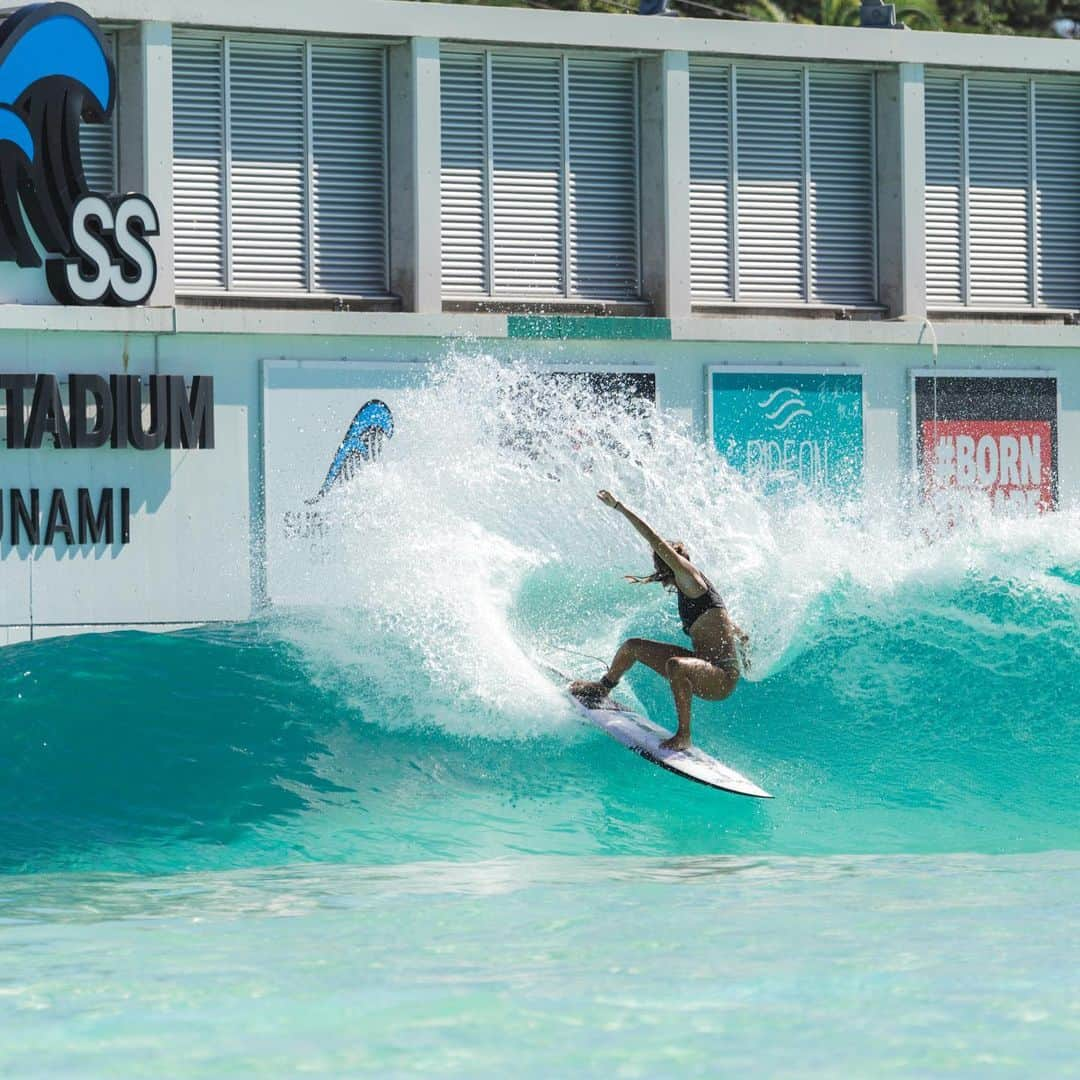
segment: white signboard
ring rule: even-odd
[[[356,553],[337,550],[342,543],[349,542],[333,524],[343,486],[358,469],[377,467],[380,461],[406,451],[409,440],[408,425],[398,423],[402,394],[423,382],[427,366],[420,363],[377,363],[361,361],[316,361],[266,360],[263,364],[263,433],[266,558],[266,587],[271,603],[294,605],[325,603],[334,596],[334,576]]]

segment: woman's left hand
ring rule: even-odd
[[[598,492],[598,497],[602,503],[611,508],[616,508],[620,502],[613,494],[606,490],[602,490]]]

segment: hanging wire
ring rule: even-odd
[[[548,641],[547,645],[551,648],[563,653],[592,661],[601,665],[606,669],[609,665],[608,661],[591,654],[556,644]]]
[[[928,317],[924,317],[919,336],[921,342],[923,330],[929,331],[932,363],[932,415],[933,419],[931,456],[931,461],[936,461],[938,433],[938,342],[935,328]],[[924,445],[923,450],[924,459],[928,449]]]

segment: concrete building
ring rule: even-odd
[[[213,377],[212,444],[59,446],[48,381],[35,378],[0,400],[6,416],[23,409],[0,451],[0,643],[97,626],[169,626],[246,617],[266,601],[275,521],[273,459],[301,412],[310,418],[336,396],[346,417],[440,359],[460,338],[479,339],[486,351],[553,367],[651,373],[657,400],[746,466],[827,483],[840,454],[839,480],[904,490],[919,460],[917,486],[973,486],[997,501],[1043,508],[1073,502],[1080,491],[1080,219],[1071,203],[1080,185],[1080,52],[1068,41],[564,13],[400,2],[236,0],[219,8],[189,0],[102,0],[87,5],[115,59],[116,101],[108,119],[78,128],[88,190],[145,194],[156,212],[156,276],[144,303],[58,303],[43,267],[0,261],[0,373],[56,376],[68,425],[75,409],[69,376],[183,376],[184,384],[139,382],[132,392],[173,412],[195,376]],[[338,420],[295,484],[319,483],[345,427]],[[30,434],[36,416],[41,446],[11,445],[13,429]],[[115,518],[113,539],[90,525]]]

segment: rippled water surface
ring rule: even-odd
[[[415,864],[380,869],[330,866],[137,878],[84,875],[10,880],[0,888],[0,931],[7,960],[0,976],[1,1067],[5,1075],[191,1076],[336,1074],[443,1076],[872,1075],[1074,1075],[1080,1020],[1075,914],[1080,858],[1057,854],[1026,856],[639,859],[634,857],[516,858],[483,863]]]

